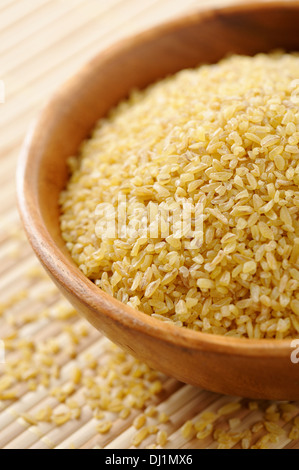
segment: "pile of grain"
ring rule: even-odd
[[[183,71],[140,92],[135,92],[98,124],[91,138],[82,145],[79,158],[69,159],[72,173],[66,189],[61,195],[61,230],[71,255],[82,271],[101,288],[121,301],[159,319],[207,333],[254,338],[282,338],[299,336],[299,278],[298,261],[299,251],[298,192],[299,178],[299,100],[298,95],[299,55],[276,53],[252,57],[233,56],[216,64]],[[192,234],[177,229],[175,216],[188,202],[191,208]],[[108,213],[116,218],[116,231],[113,236],[104,229]],[[142,222],[148,217],[152,223],[145,230]],[[127,205],[126,220],[122,206],[124,199]],[[202,222],[202,229],[196,230],[197,222]],[[126,234],[121,230],[130,227]]]

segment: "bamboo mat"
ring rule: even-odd
[[[0,0],[0,79],[4,81],[6,90],[5,103],[0,105],[0,199],[0,360],[4,342],[6,363],[0,364],[0,448],[110,448],[115,449],[161,447],[176,449],[264,446],[275,448],[299,448],[299,422],[295,418],[299,412],[299,403],[250,402],[243,399],[218,395],[183,384],[149,368],[121,351],[83,320],[62,297],[40,267],[23,234],[17,213],[14,182],[17,157],[28,125],[55,89],[95,54],[117,40],[165,20],[196,8],[225,1],[175,0]]]

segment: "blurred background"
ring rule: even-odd
[[[1,131],[0,150],[0,165],[1,205],[0,214],[4,214],[15,205],[13,184],[17,154],[29,124],[45,101],[49,99],[54,90],[93,56],[113,43],[125,37],[182,14],[213,5],[235,4],[236,0],[21,0],[0,0],[0,79],[5,83],[5,103],[0,105],[0,127]]]
[[[21,0],[0,0],[0,80],[5,89],[4,104],[0,95],[0,197],[1,201],[0,214],[0,229],[18,220],[15,193],[15,174],[17,158],[28,127],[43,105],[60,85],[96,54],[115,42],[152,26],[196,9],[219,4],[235,3],[234,0]],[[0,253],[7,254],[8,247],[0,246]]]

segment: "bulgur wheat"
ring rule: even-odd
[[[271,54],[259,54],[254,57],[233,56],[213,65],[205,65],[193,70],[184,70],[141,91],[133,91],[129,98],[111,111],[108,117],[99,121],[90,139],[82,143],[79,158],[70,158],[71,177],[60,198],[62,235],[73,258],[84,274],[102,289],[121,301],[154,317],[202,332],[241,337],[284,339],[299,335],[299,265],[299,224],[298,220],[299,186],[299,100],[298,95],[299,55],[276,52]],[[182,213],[182,206],[188,207],[193,234],[183,227],[180,231],[174,213]],[[117,229],[112,235],[102,228],[114,215]],[[144,219],[150,220],[150,225],[143,229]],[[195,231],[200,221],[202,229]]]

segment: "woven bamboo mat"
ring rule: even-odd
[[[119,39],[187,11],[210,4],[217,1],[181,0],[0,0],[0,78],[5,82],[6,92],[5,103],[0,105],[0,200],[0,362],[4,344],[6,363],[0,364],[0,448],[110,448],[119,449],[139,447],[191,448],[246,447],[256,445],[278,448],[299,448],[299,422],[295,418],[299,412],[299,403],[250,402],[243,399],[218,395],[183,384],[150,369],[121,351],[83,320],[61,296],[40,267],[22,232],[17,213],[14,182],[17,156],[28,125],[55,88],[97,52]]]

